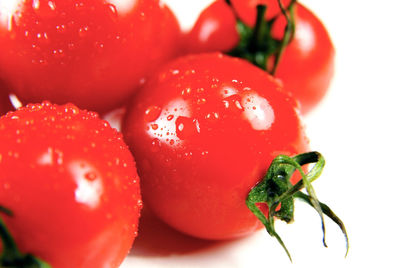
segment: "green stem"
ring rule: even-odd
[[[24,268],[51,268],[51,266],[45,262],[41,260],[30,254],[25,254],[21,253],[6,226],[2,218],[0,216],[0,237],[3,247],[3,251],[0,255],[0,267],[4,267],[17,268],[15,267]],[[0,212],[2,212],[9,216],[12,216],[12,212],[6,208],[0,206]]]
[[[281,1],[282,0],[278,0],[278,2],[281,12],[284,16],[286,20],[287,24],[285,28],[285,30],[283,38],[279,45],[278,51],[276,53],[272,70],[268,72],[273,75],[275,74],[283,53],[285,49],[293,37],[294,35],[295,29],[295,25],[294,6],[297,1],[296,0],[292,0],[286,10]],[[289,11],[289,15],[287,14]]]
[[[271,34],[271,30],[274,24],[277,20],[277,16],[268,20],[264,18],[268,7],[264,5],[257,5],[257,13],[256,22],[254,27],[247,25],[241,20],[233,6],[230,2],[226,0],[236,18],[237,23],[236,26],[239,36],[239,41],[236,47],[229,52],[229,55],[247,60],[256,66],[268,72],[273,75],[275,74],[282,56],[283,52],[294,36],[295,24],[294,8],[297,1],[296,0],[292,0],[287,8],[283,7],[281,0],[277,0],[282,13],[287,22],[285,29],[284,35],[282,40],[274,38]],[[273,59],[273,66],[267,69],[267,66],[270,58]]]
[[[1,259],[3,263],[11,263],[11,260],[16,259],[22,258],[22,254],[19,251],[11,235],[6,227],[4,222],[2,218],[0,216],[0,236],[2,243],[3,247],[3,251]]]
[[[291,261],[291,257],[288,250],[280,237],[275,230],[274,223],[275,218],[288,222],[292,221],[294,217],[294,198],[300,199],[306,202],[314,208],[320,216],[322,225],[323,237],[323,243],[326,247],[325,236],[325,224],[323,215],[326,215],[338,224],[345,236],[346,242],[347,254],[349,245],[347,233],[343,223],[333,212],[328,206],[318,201],[314,190],[311,183],[317,179],[322,172],[325,162],[323,156],[317,152],[310,152],[291,157],[284,155],[280,155],[275,158],[271,164],[264,179],[251,190],[247,198],[246,203],[248,207],[264,225],[267,231],[271,236],[276,238],[287,254]],[[300,173],[302,179],[293,186],[290,182],[290,178],[296,170]],[[267,216],[258,208],[257,204],[265,203],[269,207]],[[307,173],[303,172],[302,165],[315,163],[311,170]],[[299,191],[306,187],[307,194]],[[280,204],[279,210],[277,209]]]
[[[345,258],[348,254],[349,248],[349,241],[346,229],[344,224],[338,216],[325,204],[320,202],[320,206],[324,214],[328,216],[329,218],[339,226],[343,233],[345,237],[346,243],[346,249]],[[296,192],[295,197],[305,202],[310,205],[311,205],[310,197],[305,194],[301,192]]]

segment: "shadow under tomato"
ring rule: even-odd
[[[179,254],[181,255],[188,254],[209,249],[228,242],[222,241],[214,241],[198,239],[181,233],[170,227],[155,217],[151,212],[144,208],[140,219],[138,236],[135,241],[132,249],[129,255],[134,256],[148,257],[155,256],[166,256]]]

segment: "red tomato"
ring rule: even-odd
[[[302,113],[306,113],[316,106],[322,99],[329,88],[334,72],[334,62],[335,50],[328,32],[320,20],[314,14],[301,4],[296,4],[295,17],[296,28],[294,37],[284,51],[276,71],[275,76],[283,80],[285,89],[293,94],[294,97],[299,100],[301,106],[300,108]],[[273,26],[272,31],[272,35],[277,38],[282,38],[283,33],[287,22],[282,14]]]
[[[236,29],[236,18],[230,6],[223,0],[217,0],[204,10],[200,15],[191,31],[184,35],[183,47],[186,52],[193,53],[216,51],[226,52],[234,48],[239,39],[239,36]]]
[[[270,19],[280,14],[281,10],[279,6],[278,0],[230,0],[238,15],[241,20],[245,23],[250,26],[254,26],[256,21],[257,9],[256,10],[257,5],[262,4],[267,6],[267,11],[265,15],[265,19]],[[287,7],[290,4],[291,0],[282,0],[283,7]]]
[[[8,0],[0,2],[0,71],[1,77],[24,103],[48,100],[61,104],[72,102],[82,108],[104,112],[121,105],[134,90],[142,84],[147,75],[153,68],[173,56],[175,52],[176,43],[181,33],[175,17],[166,6],[160,4],[157,0]]]
[[[0,118],[0,205],[12,211],[14,216],[8,216],[0,213],[21,252],[33,254],[56,268],[69,267],[118,267],[126,256],[136,235],[141,201],[139,182],[133,158],[119,133],[94,113],[80,110],[75,105],[56,106],[49,103],[44,103],[27,106]]]
[[[262,226],[254,215],[250,212],[245,203],[247,195],[252,187],[262,179],[274,157],[280,154],[293,155],[308,149],[308,141],[305,136],[295,108],[295,102],[281,90],[281,86],[271,75],[243,60],[216,53],[193,55],[178,59],[164,66],[134,98],[128,109],[127,115],[123,124],[123,133],[137,160],[138,171],[142,181],[142,190],[145,203],[164,221],[178,230],[197,237],[211,239],[226,239],[249,234]]]

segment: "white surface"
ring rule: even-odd
[[[344,239],[338,227],[327,218],[327,249],[322,246],[319,218],[313,210],[302,203],[297,203],[294,223],[290,225],[278,222],[276,227],[292,254],[292,265],[276,241],[262,231],[244,239],[221,243],[207,243],[182,236],[157,222],[151,224],[134,245],[131,253],[122,266],[123,268],[136,267],[256,267],[335,267],[399,267],[397,242],[400,238],[398,217],[399,203],[400,175],[397,168],[400,164],[397,155],[400,150],[400,137],[399,72],[400,52],[398,12],[400,5],[398,0],[365,1],[325,0],[302,0],[304,4],[314,11],[325,23],[336,46],[336,74],[328,95],[316,110],[304,118],[313,149],[322,152],[328,162],[323,174],[314,185],[320,200],[328,204],[345,222],[350,240],[350,249],[348,257],[344,259],[345,247]],[[187,2],[195,3],[200,1],[167,0],[176,4],[185,4],[186,23],[190,23],[190,6]],[[156,236],[156,239],[146,241],[147,237]]]

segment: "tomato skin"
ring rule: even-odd
[[[303,114],[307,113],[317,106],[326,94],[328,90],[334,74],[334,67],[335,49],[327,30],[319,19],[309,10],[301,4],[297,3],[295,13],[296,30],[294,37],[283,53],[277,69],[275,75],[283,81],[285,89],[293,94],[294,97],[299,100],[301,106],[300,109]],[[282,14],[272,28],[272,35],[278,38],[282,37],[286,23],[286,21]]]
[[[280,89],[280,85],[272,76],[243,60],[216,53],[191,55],[176,60],[163,67],[149,82],[142,91],[138,91],[129,107],[122,129],[126,140],[137,160],[138,173],[141,177],[144,202],[157,216],[176,229],[193,236],[209,239],[228,239],[249,234],[262,226],[246,206],[245,202],[247,194],[254,185],[261,180],[273,158],[281,153],[292,155],[306,150],[308,144],[297,114],[294,101]]]
[[[191,53],[197,53],[213,51],[217,51],[226,52],[234,48],[234,46],[238,43],[239,37],[236,28],[236,19],[232,10],[224,0],[217,0],[204,10],[200,15],[192,29],[187,33],[183,35],[183,47],[186,52]]]
[[[119,133],[94,113],[81,110],[72,105],[58,106],[45,103],[27,106],[0,118],[0,204],[13,212],[13,217],[1,215],[21,252],[30,253],[47,262],[53,267],[118,267],[126,256],[136,236],[141,200],[138,178],[133,158]]]
[[[48,0],[32,1],[13,0],[8,4],[0,4],[0,47],[2,51],[0,55],[0,75],[17,96],[25,103],[47,100],[61,104],[71,102],[82,108],[103,112],[108,111],[121,105],[143,81],[152,69],[175,55],[176,43],[180,36],[180,30],[176,19],[170,10],[156,0],[78,0]]]
[[[0,116],[8,112],[9,111],[14,110],[14,108],[11,103],[9,97],[8,93],[7,92],[4,88],[2,83],[0,80]]]
[[[278,0],[231,0],[231,2],[240,19],[245,23],[250,26],[254,26],[256,22],[257,11],[256,7],[260,4],[267,6],[267,10],[265,16],[266,19],[270,19],[280,14],[281,12],[278,2]],[[281,0],[284,7],[289,6],[291,0]]]

